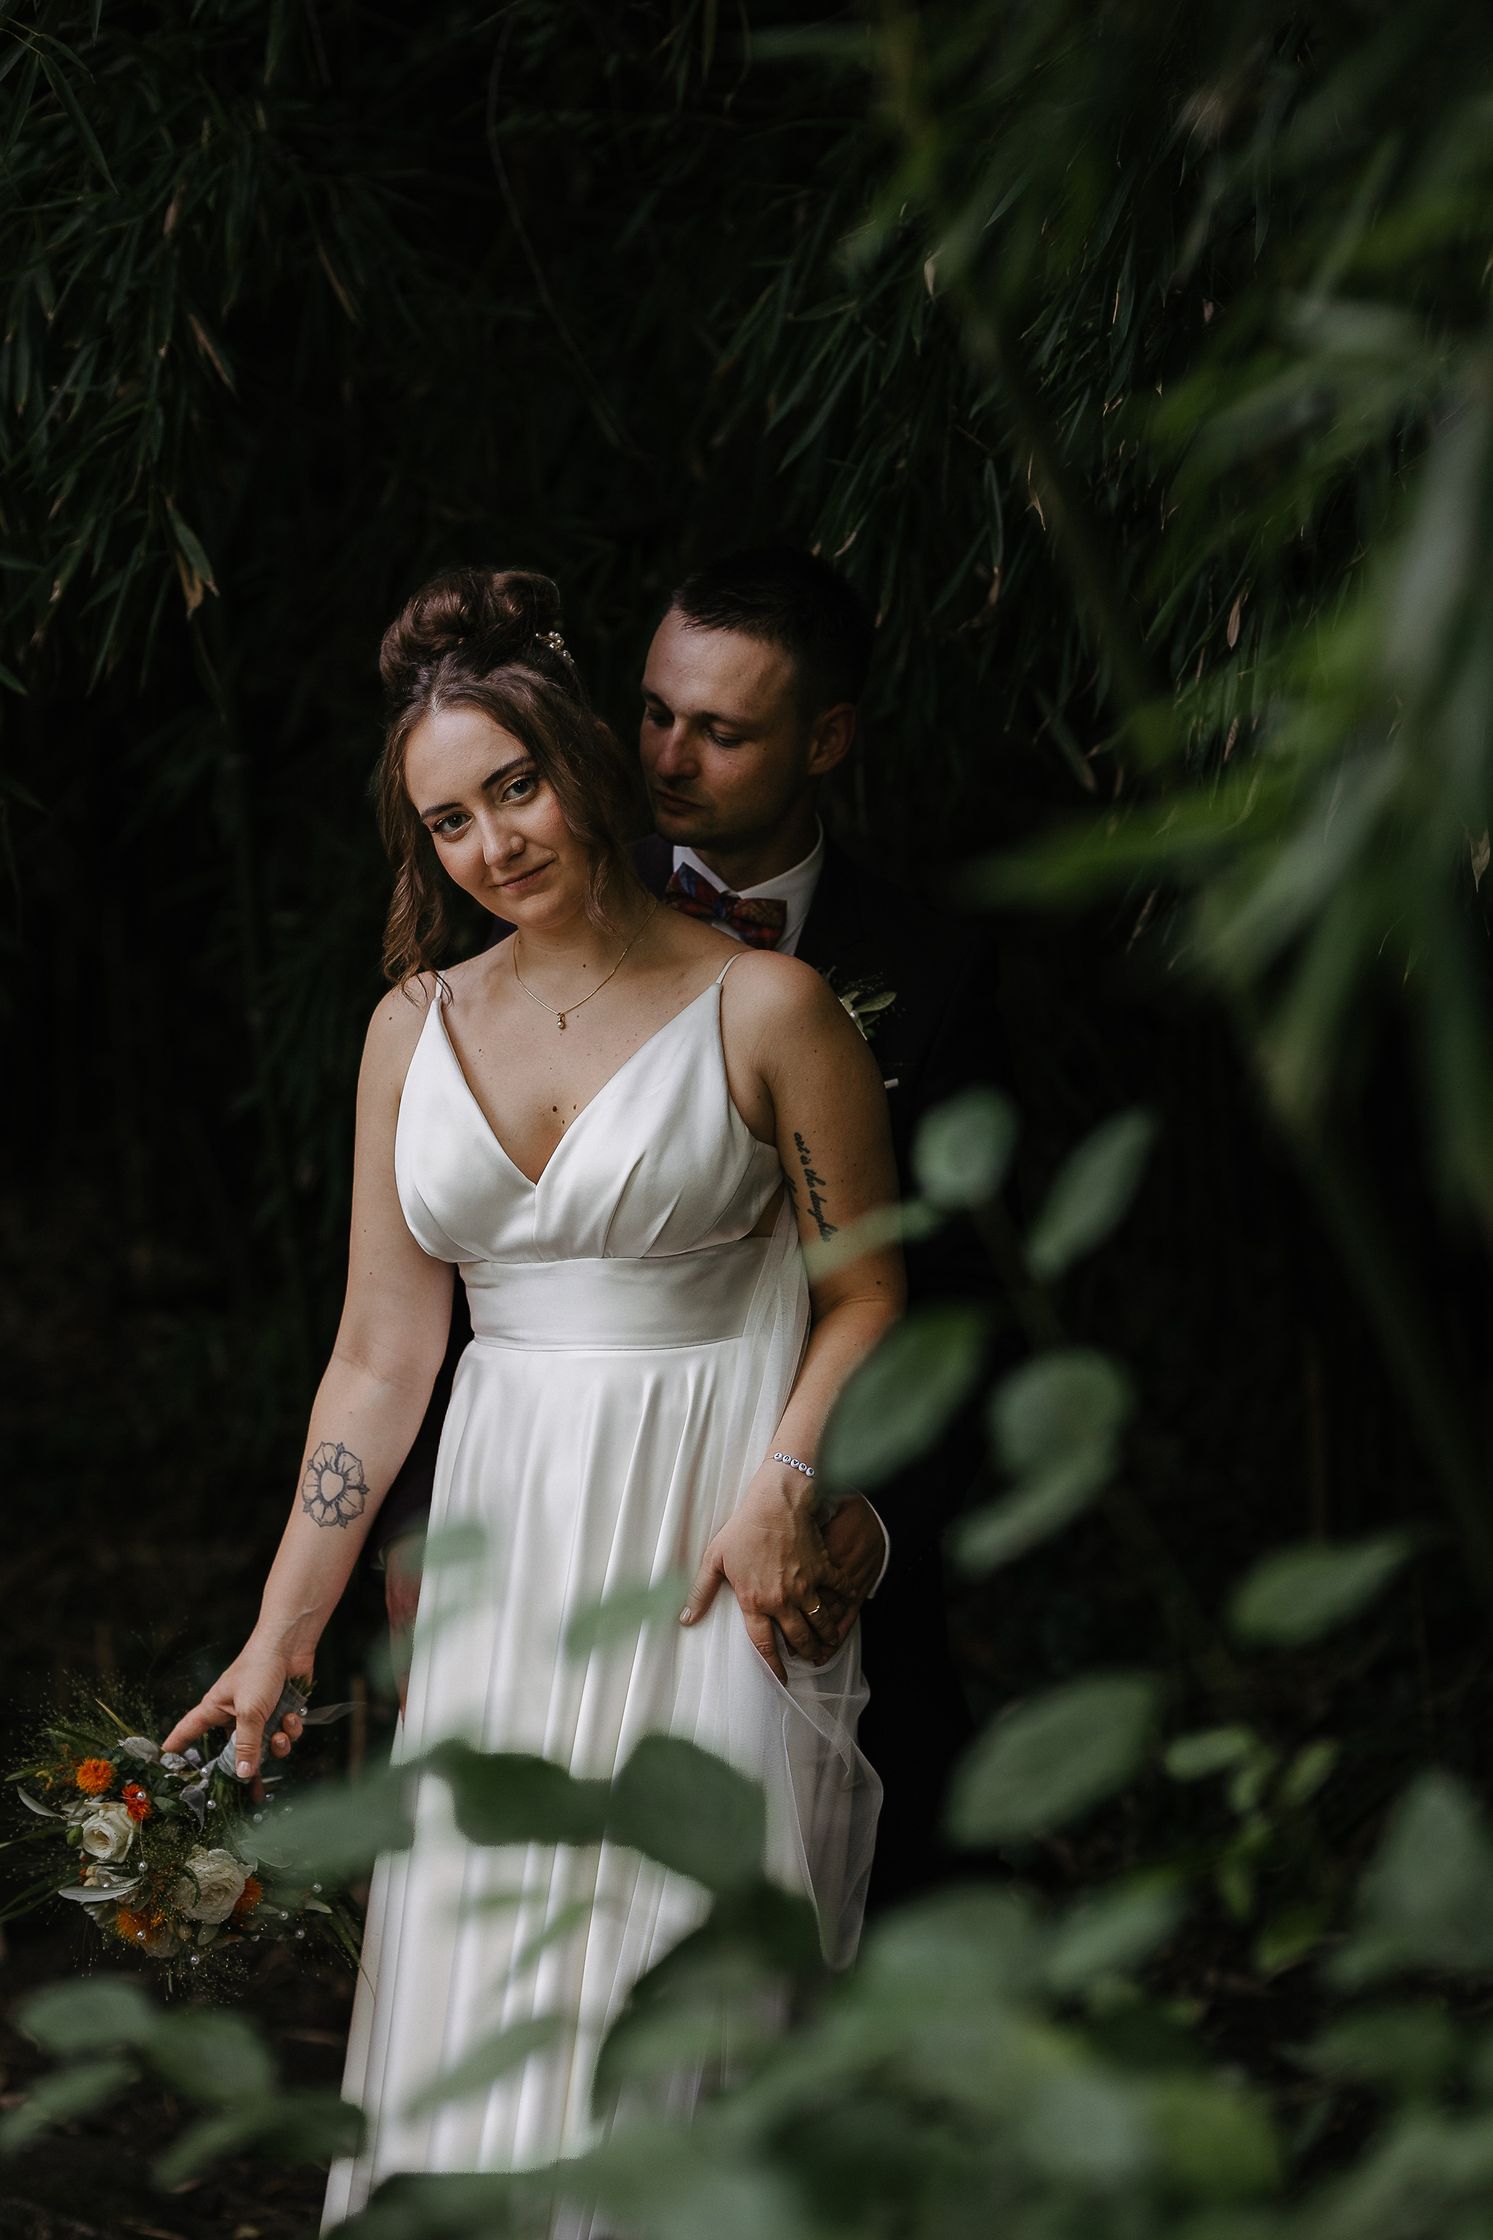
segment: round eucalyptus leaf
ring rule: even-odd
[[[1254,1567],[1237,1589],[1230,1604],[1230,1625],[1242,1639],[1265,1646],[1291,1647],[1309,1642],[1357,1616],[1381,1592],[1411,1554],[1411,1543],[1405,1534],[1388,1534],[1333,1548],[1307,1543],[1273,1552]]]
[[[760,1875],[766,1835],[766,1810],[761,1788],[730,1764],[682,1738],[652,1734],[641,1739],[615,1779],[608,1818],[608,1835],[713,1890],[728,1890],[750,1884]]]
[[[913,1147],[913,1174],[919,1190],[933,1205],[951,1211],[987,1203],[1000,1190],[1017,1134],[1016,1115],[1008,1100],[992,1087],[976,1086],[965,1090],[933,1109],[921,1122]]]
[[[895,1327],[850,1379],[831,1416],[822,1451],[823,1475],[837,1486],[871,1489],[930,1447],[979,1378],[985,1356],[988,1320],[981,1308],[946,1303],[913,1313]]]
[[[1028,1838],[1066,1824],[1128,1782],[1141,1766],[1149,1745],[1159,1693],[1155,1679],[1145,1674],[1123,1673],[1079,1679],[1028,1701],[996,1721],[972,1746],[955,1774],[948,1825],[955,1840],[969,1846]]]
[[[458,1827],[471,1843],[498,1846],[515,1843],[589,1844],[600,1840],[605,1828],[609,1790],[606,1781],[578,1778],[558,1763],[527,1753],[482,1753],[453,1740],[437,1746],[425,1762],[450,1782]]]
[[[1138,1186],[1154,1132],[1151,1115],[1135,1110],[1117,1115],[1098,1129],[1070,1155],[1055,1179],[1027,1241],[1027,1258],[1035,1275],[1051,1281],[1110,1234],[1126,1212]]]
[[[1081,1481],[1052,1478],[973,1512],[955,1522],[949,1539],[955,1561],[967,1572],[980,1573],[1016,1559],[1066,1525],[1091,1505],[1095,1490]]]
[[[1105,1476],[1112,1466],[1115,1449],[1133,1403],[1131,1387],[1120,1369],[1108,1356],[1088,1348],[1064,1348],[1041,1354],[1003,1379],[990,1399],[990,1431],[996,1459],[1012,1476],[1025,1479],[1076,1478],[1086,1482]]]

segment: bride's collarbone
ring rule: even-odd
[[[515,1002],[513,991],[468,989],[465,1004],[457,991],[448,1009],[448,1029],[466,1081],[499,1143],[531,1178],[542,1170],[563,1135],[627,1064],[706,994],[713,982],[694,990],[663,985],[633,992],[632,1001],[605,1005],[590,1019],[582,1010],[559,1027],[558,1014]]]

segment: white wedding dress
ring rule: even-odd
[[[422,1248],[461,1267],[476,1334],[458,1369],[437,1463],[430,1530],[480,1526],[482,1553],[426,1573],[397,1757],[411,1758],[453,1734],[492,1750],[535,1751],[586,1777],[611,1776],[645,1734],[686,1736],[752,1774],[767,1793],[769,1873],[815,1900],[827,1959],[847,1961],[857,1940],[881,1786],[854,1742],[865,1691],[856,1632],[823,1669],[789,1658],[786,1690],[752,1648],[728,1587],[695,1629],[666,1618],[584,1656],[563,1646],[572,1618],[607,1597],[694,1569],[769,1451],[805,1342],[809,1307],[801,1257],[775,1151],[753,1137],[729,1097],[720,1033],[722,976],[649,1038],[575,1118],[536,1184],[502,1150],[465,1080],[444,1022],[445,991],[432,1003],[404,1084],[395,1153],[400,1202]],[[589,2091],[597,2047],[637,1979],[705,1915],[700,1889],[619,1846],[477,1848],[455,1833],[447,1785],[432,1775],[420,1782],[413,1849],[382,1859],[374,1875],[344,2088],[370,2119],[364,2153],[332,2169],[323,2230],[354,2212],[390,2173],[524,2169],[584,2150],[601,2134]],[[502,2027],[558,2013],[568,2035],[482,2089],[422,2114],[411,2109],[421,2091]],[[566,2240],[586,2240],[584,2214],[556,2225]],[[771,1235],[750,1235],[776,1202]]]

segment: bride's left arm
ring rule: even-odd
[[[825,1243],[897,1197],[887,1107],[880,1071],[859,1031],[820,974],[794,960],[748,953],[731,974],[733,1048],[746,1054],[731,1064],[762,1134],[770,1124],[803,1243]],[[689,1623],[702,1614],[723,1581],[731,1586],[754,1644],[780,1678],[784,1677],[774,1627],[797,1655],[822,1662],[839,1642],[843,1630],[824,1593],[846,1591],[813,1517],[817,1484],[801,1469],[764,1457],[733,1517],[708,1549],[683,1619]],[[826,1423],[842,1387],[901,1312],[904,1294],[900,1252],[892,1245],[871,1246],[811,1281],[812,1323],[808,1346],[771,1448],[815,1470]]]

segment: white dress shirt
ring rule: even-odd
[[[799,863],[769,879],[749,887],[733,890],[742,900],[771,899],[784,901],[787,913],[782,935],[774,945],[776,952],[794,955],[816,891],[823,863],[825,848],[823,828],[819,823],[813,848]],[[675,845],[672,852],[675,871],[685,865],[718,892],[726,891],[721,880],[690,848]],[[883,1562],[867,1598],[875,1594],[885,1576],[891,1553],[890,1535],[881,1514],[867,1501],[881,1528],[884,1541]],[[742,937],[728,921],[717,921],[718,929],[741,941]]]

